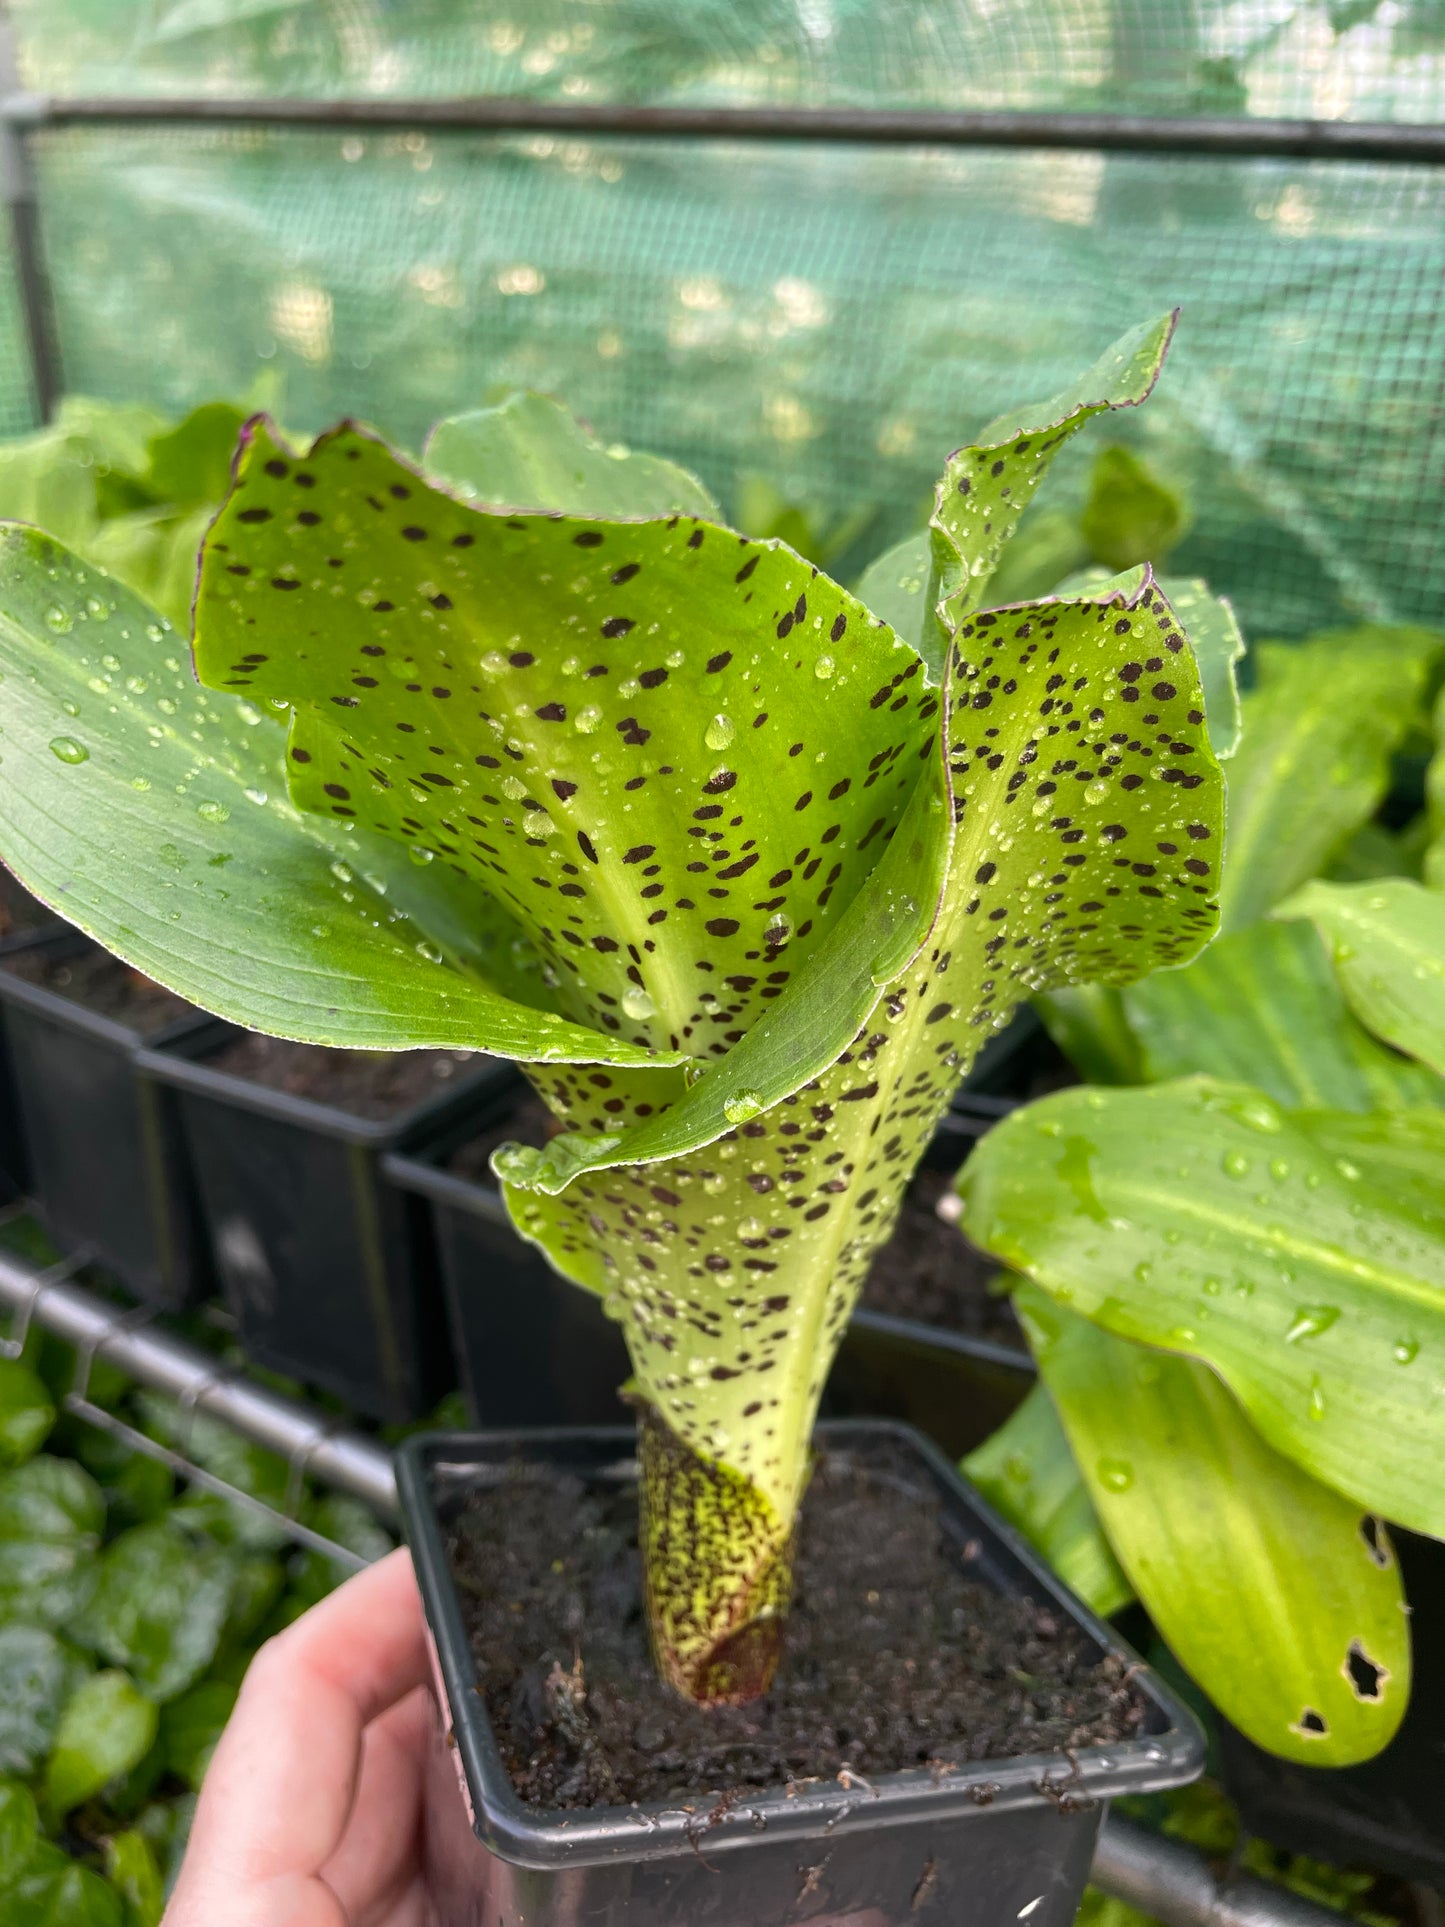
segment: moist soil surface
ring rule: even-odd
[[[454,1087],[480,1062],[475,1052],[432,1049],[395,1052],[376,1052],[326,1048],[246,1032],[204,1060],[210,1068],[373,1122],[400,1116]]]
[[[541,1149],[562,1127],[535,1093],[528,1089],[518,1093],[506,1115],[460,1146],[448,1160],[447,1168],[453,1175],[478,1183],[496,1185],[489,1163],[492,1152],[511,1141]]]
[[[1144,1713],[1120,1660],[1093,1658],[1063,1616],[965,1579],[946,1551],[940,1502],[905,1458],[889,1473],[881,1454],[868,1470],[839,1454],[821,1459],[805,1502],[784,1658],[770,1695],[748,1707],[702,1710],[663,1687],[652,1666],[643,1615],[635,1487],[593,1484],[545,1466],[517,1465],[496,1485],[471,1491],[448,1531],[449,1551],[483,1693],[504,1761],[520,1798],[532,1806],[574,1808],[728,1794],[924,1766],[945,1767],[1057,1751],[1062,1782],[1071,1774],[1066,1751],[1134,1736]]]
[[[861,1302],[867,1309],[1024,1350],[1025,1342],[1010,1300],[988,1289],[1000,1266],[970,1243],[958,1227],[937,1216],[937,1202],[953,1195],[950,1174],[925,1169],[918,1173],[905,1196],[893,1235],[877,1254],[864,1283]]]
[[[148,1037],[185,1018],[198,1015],[196,1008],[100,948],[61,958],[35,951],[23,951],[7,959],[4,966],[9,972]]]
[[[39,928],[46,924],[57,921],[55,915],[48,907],[32,896],[8,871],[0,869],[0,938]]]

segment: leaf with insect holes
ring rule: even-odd
[[[1327,946],[1345,996],[1356,1016],[1375,1035],[1445,1078],[1445,893],[1401,877],[1348,885],[1314,881],[1278,907],[1277,916],[1310,918]]]
[[[494,514],[457,502],[369,435],[343,428],[297,456],[257,424],[238,461],[237,484],[205,548],[197,610],[197,669],[207,684],[293,705],[289,781],[299,807],[407,843],[496,897],[537,943],[569,1013],[642,1047],[719,1057],[738,1041],[857,892],[914,790],[919,757],[936,735],[939,696],[925,686],[918,657],[847,594],[790,553],[688,516],[618,524],[580,516]]]
[[[1158,973],[1121,992],[1129,1023],[1144,1053],[1139,1081],[1156,1081],[1203,1072],[1254,1084],[1287,1107],[1369,1111],[1377,1107],[1445,1106],[1445,1079],[1381,1046],[1348,1009],[1319,938],[1305,922],[1264,922],[1246,925],[1220,938],[1185,969]],[[1304,903],[1329,886],[1310,885],[1297,901]]]
[[[1417,716],[1429,662],[1442,650],[1442,637],[1420,629],[1365,627],[1320,635],[1303,644],[1262,643],[1253,649],[1257,685],[1242,700],[1242,740],[1229,765],[1229,831],[1221,893],[1222,920],[1226,930],[1256,920],[1320,870],[1334,851],[1371,816],[1389,788],[1391,755]]]
[[[613,522],[683,513],[721,522],[721,509],[699,481],[681,466],[651,454],[610,448],[592,437],[561,403],[537,393],[517,393],[498,405],[443,420],[432,428],[422,460],[428,473],[464,499],[492,509],[514,509],[597,516]]]
[[[1017,1410],[979,1447],[963,1461],[961,1469],[1005,1519],[1021,1531],[1059,1577],[1095,1612],[1106,1618],[1131,1603],[1134,1593],[1103,1531],[1046,1386],[1037,1382]]]
[[[1108,1539],[1161,1635],[1184,1667],[1233,1725],[1271,1753],[1319,1767],[1340,1767],[1374,1757],[1396,1732],[1410,1696],[1410,1631],[1398,1562],[1380,1521],[1273,1450],[1208,1366],[1120,1339],[1059,1305],[1035,1286],[1023,1285],[1015,1297],[1043,1376]]]
[[[981,1142],[960,1176],[964,1229],[976,1243],[1109,1331],[1200,1359],[1218,1371],[1270,1445],[1321,1480],[1383,1516],[1432,1535],[1445,1534],[1445,1491],[1437,1471],[1445,1441],[1445,1290],[1445,1115],[1438,1111],[1288,1112],[1251,1087],[1197,1078],[1136,1090],[1071,1090],[1046,1098],[1007,1119]]]
[[[645,1049],[597,1033],[554,1012],[523,933],[442,865],[429,876],[390,840],[296,811],[286,799],[282,732],[273,718],[248,702],[199,690],[186,668],[179,636],[139,600],[32,529],[0,527],[0,663],[7,677],[6,748],[0,771],[0,856],[35,893],[129,962],[200,1005],[237,1022],[312,1042],[363,1047],[470,1046],[512,1056],[643,1063],[655,1061]]]

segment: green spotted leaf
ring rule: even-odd
[[[1161,1081],[1197,1072],[1253,1084],[1287,1107],[1369,1111],[1378,1106],[1445,1105],[1445,1080],[1377,1043],[1347,1007],[1321,941],[1305,922],[1266,922],[1247,925],[1220,938],[1185,969],[1158,973],[1121,993],[1130,1025],[1143,1050],[1143,1081]],[[1316,884],[1308,886],[1298,902],[1330,887]]]
[[[1445,1435],[1445,1115],[1438,1111],[1287,1112],[1254,1088],[1199,1078],[1137,1090],[1072,1090],[1049,1097],[1006,1120],[981,1142],[960,1177],[965,1230],[975,1242],[1108,1331],[1200,1359],[1218,1371],[1270,1445],[1319,1479],[1383,1516],[1437,1537],[1445,1533],[1445,1490],[1437,1473]]]
[[[925,687],[917,656],[847,594],[780,546],[750,541],[694,516],[615,524],[587,516],[488,514],[439,491],[368,434],[342,428],[298,456],[257,425],[204,556],[195,654],[203,682],[292,705],[290,789],[301,809],[357,824],[433,857],[500,901],[539,947],[570,1015],[647,1048],[719,1057],[736,1043],[859,889],[915,788],[917,756],[935,737],[938,693]]]
[[[1203,579],[1164,574],[1158,582],[1188,635],[1200,672],[1211,746],[1220,761],[1232,758],[1238,748],[1242,726],[1241,700],[1237,682],[1237,669],[1245,654],[1245,642],[1230,601],[1212,593]]]
[[[1106,1538],[1047,1387],[1039,1382],[1015,1412],[987,1441],[962,1462],[962,1470],[1002,1516],[1019,1529],[1058,1576],[1093,1610],[1106,1618],[1131,1602],[1135,1594]]]
[[[1242,701],[1242,740],[1229,765],[1229,831],[1220,907],[1226,929],[1257,920],[1322,868],[1331,855],[1372,815],[1389,787],[1391,755],[1417,717],[1428,665],[1441,648],[1441,637],[1419,629],[1366,628],[1326,634],[1299,645],[1262,643],[1253,650],[1257,685]]]
[[[0,665],[7,680],[6,747],[0,771],[0,856],[37,894],[133,965],[204,1007],[239,1022],[308,1041],[376,1048],[468,1045],[518,1057],[648,1062],[647,1050],[606,1039],[553,1013],[522,934],[446,872],[427,878],[391,840],[294,810],[285,797],[283,730],[254,704],[196,689],[177,633],[128,592],[28,528],[0,528]]]
[[[1376,1036],[1445,1077],[1445,894],[1401,877],[1348,885],[1313,881],[1279,908],[1280,916],[1310,918],[1328,947],[1340,983],[1354,1013]]]
[[[1187,1671],[1235,1726],[1273,1754],[1325,1768],[1373,1758],[1394,1736],[1410,1696],[1410,1631],[1398,1563],[1380,1521],[1273,1450],[1215,1374],[1202,1364],[1117,1338],[1026,1284],[1016,1299],[1040,1367],[1109,1542],[1158,1630]]]
[[[603,517],[612,522],[678,513],[722,521],[719,505],[696,478],[676,464],[654,455],[606,446],[591,436],[561,404],[541,394],[519,393],[500,404],[439,422],[430,433],[424,455],[426,471],[466,500],[493,509],[518,509]]]

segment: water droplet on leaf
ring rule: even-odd
[[[50,741],[49,747],[54,755],[61,761],[69,765],[78,765],[89,759],[89,750],[69,736],[58,736]]]
[[[656,1007],[650,995],[643,989],[634,986],[629,988],[622,994],[621,1005],[624,1012],[632,1020],[641,1021],[655,1015]]]
[[[735,733],[735,727],[730,717],[720,713],[713,717],[707,726],[704,735],[705,744],[711,751],[724,751],[732,741]]]
[[[765,1108],[763,1098],[754,1090],[741,1090],[724,1099],[723,1112],[729,1123],[736,1124],[743,1123],[760,1114]]]

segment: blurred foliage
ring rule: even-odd
[[[168,1468],[60,1410],[74,1370],[73,1355],[46,1334],[33,1332],[22,1360],[0,1362],[0,1920],[8,1927],[157,1927],[186,1843],[197,1792],[254,1650],[348,1576],[321,1553],[287,1547],[283,1532],[247,1509],[211,1494],[180,1489]],[[103,1369],[91,1372],[90,1397],[147,1436],[185,1449],[200,1464],[252,1495],[277,1504],[287,1490],[286,1464],[198,1414],[186,1439],[176,1405]],[[360,1504],[335,1494],[305,1496],[303,1522],[368,1559],[383,1555],[392,1542]]]

